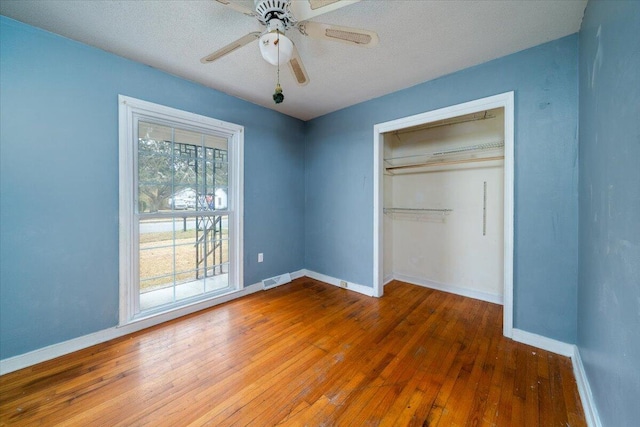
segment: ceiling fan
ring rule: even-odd
[[[295,28],[303,35],[316,39],[335,41],[363,47],[372,47],[378,45],[378,35],[372,31],[309,21],[309,19],[319,15],[359,1],[353,0],[254,0],[254,10],[231,0],[215,0],[223,5],[252,18],[256,18],[260,24],[266,27],[264,31],[252,32],[200,59],[202,63],[210,63],[258,39],[261,53],[266,61],[277,66],[287,63],[297,83],[302,86],[309,82],[309,78],[295,46],[291,40],[285,35],[287,30]],[[278,82],[274,96],[274,100],[277,104],[283,100],[282,91]]]

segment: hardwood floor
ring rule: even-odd
[[[569,359],[506,339],[501,334],[502,306],[398,282],[388,284],[382,299],[368,297],[303,277],[285,286],[262,292],[201,312],[0,377],[0,425],[161,426],[211,425],[362,426],[368,425],[467,426],[586,426]]]

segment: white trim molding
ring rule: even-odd
[[[309,270],[304,270],[304,276],[329,284],[349,290],[354,291],[367,296],[374,296],[374,288],[355,283],[346,281],[326,275]],[[347,287],[341,286],[341,282],[345,282]]]
[[[503,335],[509,338],[513,336],[513,268],[514,228],[514,127],[514,91],[488,97],[374,125],[373,134],[373,190],[373,295],[380,298],[383,294],[385,281],[384,272],[384,249],[383,192],[383,164],[384,134],[406,128],[458,116],[496,108],[504,108],[504,236]]]
[[[512,339],[515,341],[567,357],[572,357],[574,353],[573,344],[570,344],[550,338],[542,336],[537,334],[514,328]]]
[[[305,276],[306,271],[305,269],[301,269],[293,272],[290,272],[290,276],[292,281],[294,280]]]
[[[581,400],[586,421],[589,427],[602,427],[589,382],[581,358],[578,346],[574,346],[574,351],[572,357],[572,361],[574,376],[576,380],[578,390]]]
[[[394,273],[393,275],[393,279],[412,284],[463,296],[496,304],[503,305],[503,299],[502,295],[487,293],[463,287],[440,283],[435,281]]]

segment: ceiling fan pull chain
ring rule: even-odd
[[[284,95],[283,95],[281,86],[279,82],[280,64],[280,57],[279,30],[277,33],[277,38],[275,42],[277,46],[277,84],[273,95],[273,99],[276,104],[282,103],[284,99]]]

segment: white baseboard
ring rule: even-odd
[[[243,287],[241,290],[232,292],[215,298],[190,305],[177,310],[144,319],[122,326],[116,326],[45,347],[19,355],[0,360],[0,375],[2,375],[71,353],[101,343],[180,317],[230,301],[262,290],[262,282]],[[291,274],[292,277],[303,277],[302,270]]]
[[[383,286],[385,286],[389,283],[394,280],[394,276],[391,274],[392,275],[388,275],[383,278]]]
[[[306,270],[304,269],[299,270],[294,272],[290,272],[291,280],[294,280],[305,276]]]
[[[336,278],[312,271],[309,270],[305,270],[305,276],[339,287],[340,287],[341,280]],[[347,290],[353,291],[369,296],[373,296],[374,291],[372,287],[362,285],[351,282],[347,282]]]
[[[578,390],[581,400],[586,421],[589,427],[602,427],[602,426],[589,383],[581,358],[578,346],[573,346],[574,350],[572,357],[572,361],[574,376],[575,376]]]
[[[529,345],[567,357],[572,357],[574,353],[574,345],[546,337],[522,330],[514,328],[512,339],[515,341]]]
[[[414,277],[396,273],[393,274],[393,279],[416,285],[438,290],[463,296],[488,302],[503,305],[503,299],[502,295],[487,293],[457,286],[444,284],[426,279]]]

